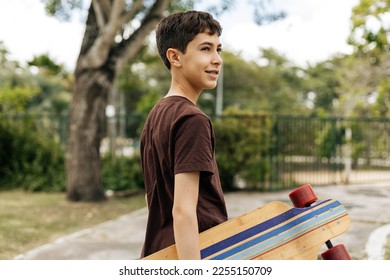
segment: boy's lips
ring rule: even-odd
[[[219,70],[206,70],[206,73],[211,74],[218,75],[219,74]]]
[[[213,79],[218,79],[219,75],[219,70],[206,70],[205,72]]]

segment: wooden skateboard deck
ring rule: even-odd
[[[237,259],[274,259],[278,260],[289,259],[317,259],[322,245],[329,240],[347,231],[350,223],[350,219],[345,208],[339,201],[329,199],[305,208],[294,208],[283,202],[272,202],[245,214],[227,221],[200,234],[201,258],[206,260]],[[143,259],[155,260],[178,259],[175,246],[174,244]]]

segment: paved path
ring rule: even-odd
[[[352,222],[348,232],[332,240],[334,244],[344,243],[354,259],[383,259],[383,246],[390,232],[390,182],[383,183],[342,186],[314,187],[316,193],[320,200],[331,198],[341,201],[348,209]],[[115,260],[138,259],[141,250],[146,222],[147,210],[144,208],[137,211],[108,222],[99,225],[58,239],[52,243],[47,244],[15,257],[15,259],[32,259],[55,260],[75,259],[80,260]],[[270,202],[277,200],[289,202],[288,191],[273,193],[252,193],[242,192],[226,194],[226,201],[230,218],[234,217]]]

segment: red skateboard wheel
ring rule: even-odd
[[[339,244],[327,250],[321,254],[322,259],[325,260],[350,260],[352,259],[348,252],[347,251],[344,245],[340,244]]]
[[[289,195],[291,201],[296,208],[301,208],[308,207],[318,199],[313,190],[310,184],[306,184],[292,191]]]

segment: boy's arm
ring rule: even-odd
[[[175,174],[174,204],[172,211],[173,217],[174,233],[176,246],[179,259],[200,259],[199,233],[197,215],[197,207],[199,192],[199,184],[200,172],[190,172],[186,173]]]

